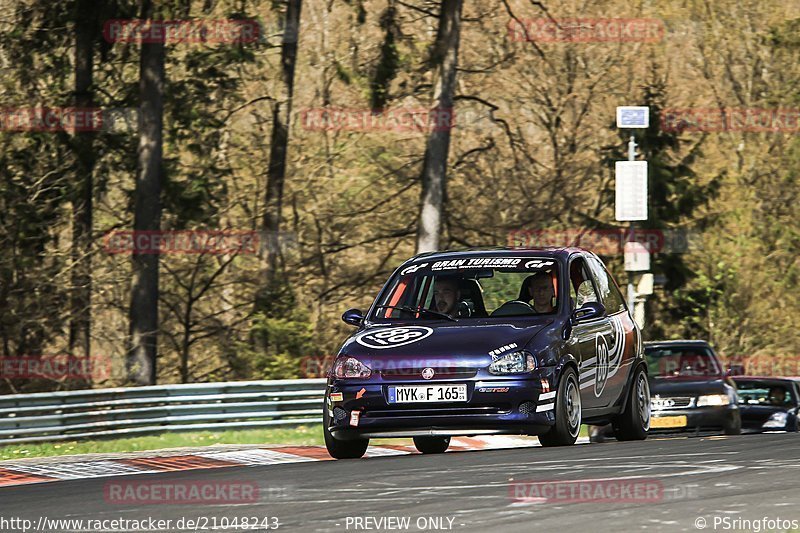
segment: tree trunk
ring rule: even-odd
[[[141,43],[140,70],[140,125],[136,182],[134,200],[134,233],[160,230],[162,173],[163,95],[165,80],[165,48],[163,42]],[[127,361],[128,378],[132,383],[143,385],[156,383],[157,336],[158,322],[159,276],[159,253],[140,253],[134,249],[132,265],[132,287],[130,311],[130,348]],[[142,18],[153,19],[153,6],[149,0],[142,0]]]
[[[273,108],[273,127],[270,145],[270,155],[267,179],[263,228],[265,236],[266,271],[267,279],[272,279],[276,272],[280,256],[280,241],[279,236],[284,185],[285,181],[287,152],[289,136],[289,126],[291,114],[295,71],[297,56],[302,0],[288,0],[285,18],[281,54],[282,77],[284,93],[283,98],[276,101]]]
[[[92,131],[79,131],[75,133],[74,144],[76,159],[75,185],[72,201],[72,234],[71,253],[72,265],[70,300],[69,355],[90,358],[91,295],[92,285],[92,259],[91,255],[93,216],[93,170],[95,165],[94,142],[96,133]],[[79,113],[85,112],[94,105],[93,92],[93,49],[97,31],[96,7],[94,0],[78,0],[76,4],[75,21],[75,85],[74,104]]]
[[[422,188],[417,239],[417,253],[439,250],[446,186],[447,163],[451,133],[450,120],[442,121],[440,117],[447,116],[451,119],[453,112],[462,8],[464,0],[443,0],[440,15],[436,40],[431,57],[431,65],[434,70],[435,79],[434,83],[435,117],[432,128],[427,141],[422,173]]]

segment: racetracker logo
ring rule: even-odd
[[[454,109],[441,109],[403,108],[379,111],[367,109],[324,108],[310,108],[301,111],[301,124],[303,129],[310,131],[388,132],[413,132],[450,131],[455,125]]]
[[[510,20],[508,24],[508,33],[511,41],[522,42],[530,41],[544,43],[562,42],[577,43],[604,42],[633,42],[656,43],[661,41],[664,36],[664,22],[659,19],[631,18],[563,18],[559,19],[543,18],[521,20],[517,19]]]
[[[97,132],[101,131],[118,133],[135,131],[138,127],[138,110],[134,108],[107,108],[47,107],[9,107],[0,109],[0,131],[17,133],[34,132],[67,132],[71,133],[80,132]]]
[[[509,495],[512,501],[530,503],[584,503],[588,502],[611,503],[648,503],[659,502],[664,499],[664,487],[660,480],[626,479],[619,480],[582,480],[548,481],[522,481],[511,483],[509,487]]]
[[[734,356],[730,357],[725,360],[726,368],[729,369],[732,375],[762,376],[773,376],[777,377],[790,376],[800,376],[800,357],[796,356],[759,355],[755,356]]]
[[[109,20],[104,23],[103,34],[106,41],[110,43],[120,42],[127,43],[162,43],[166,44],[185,43],[223,43],[232,44],[257,42],[260,38],[262,31],[257,21],[248,19],[232,20],[227,19],[217,20],[154,20],[133,19],[129,20]]]
[[[725,108],[686,108],[664,110],[661,115],[661,126],[664,131],[669,132],[739,132],[782,133],[796,134],[800,132],[800,109]]]
[[[95,355],[90,358],[65,355],[43,355],[6,358],[0,359],[0,378],[9,379],[48,379],[58,381],[65,379],[76,379],[90,381],[106,379],[111,376],[112,366],[111,359],[105,356]]]
[[[625,243],[632,239],[628,228],[605,229],[566,228],[568,229],[519,229],[508,231],[507,246],[517,248],[552,247],[570,247],[575,246],[591,250],[600,255],[608,256],[624,254]],[[642,244],[649,253],[686,253],[702,248],[702,243],[698,235],[689,230],[668,230],[637,228],[632,236],[634,241]]]
[[[257,502],[259,498],[259,489],[257,483],[253,482],[193,481],[150,481],[109,481],[104,486],[104,498],[107,503],[118,505],[171,504],[232,504]]]
[[[222,230],[218,231],[116,231],[108,233],[104,240],[104,250],[110,254],[141,254],[145,255],[160,254],[257,254],[259,250],[259,233],[252,231],[233,231]]]

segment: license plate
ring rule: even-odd
[[[687,416],[665,416],[663,417],[655,417],[651,418],[651,428],[673,428],[686,427],[687,423]]]
[[[467,388],[466,384],[461,384],[457,385],[406,386],[389,386],[389,404],[410,403],[462,402],[467,401]]]

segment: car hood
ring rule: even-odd
[[[398,366],[424,367],[455,366],[478,368],[488,366],[497,356],[525,348],[535,351],[546,348],[549,341],[543,340],[540,346],[532,347],[531,342],[540,332],[554,324],[553,318],[541,319],[530,319],[523,324],[501,323],[488,323],[484,321],[470,321],[470,323],[440,322],[413,323],[372,326],[361,330],[349,338],[340,350],[340,354],[355,357],[368,366],[380,367],[390,359]]]
[[[688,378],[652,378],[650,381],[650,387],[651,395],[670,396],[696,396],[710,394],[722,394],[727,393],[726,382],[723,377],[711,377],[702,379]]]

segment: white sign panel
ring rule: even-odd
[[[649,107],[643,106],[619,106],[617,109],[617,128],[649,128]]]
[[[650,255],[647,249],[642,243],[635,241],[630,241],[625,243],[624,248],[624,267],[626,271],[638,272],[642,272],[650,270]]]
[[[615,217],[617,221],[636,221],[647,220],[648,216],[647,196],[648,192],[647,182],[648,168],[646,161],[617,161],[615,167],[615,197],[616,201],[615,208]]]

